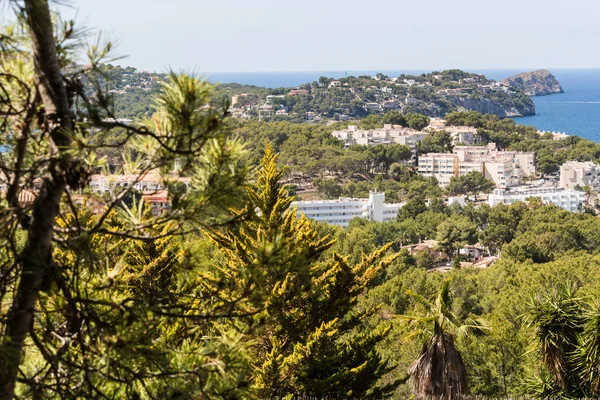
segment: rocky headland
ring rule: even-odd
[[[534,71],[521,73],[502,80],[501,82],[521,89],[527,96],[541,96],[559,93],[564,93],[563,89],[558,81],[548,70],[542,69]]]

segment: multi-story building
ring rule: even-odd
[[[426,137],[430,133],[407,128],[397,125],[385,124],[383,128],[367,130],[360,129],[355,125],[349,125],[346,130],[333,131],[332,136],[344,141],[345,146],[356,145],[378,145],[399,144],[408,146],[415,156],[417,144]],[[413,162],[417,159],[414,157]]]
[[[418,172],[427,177],[434,176],[442,187],[449,183],[452,176],[461,176],[473,171],[481,172],[488,179],[492,179],[498,188],[504,188],[521,184],[524,177],[535,175],[535,153],[513,152],[498,151],[494,142],[484,146],[455,146],[453,154],[443,153],[430,153],[419,156]]]
[[[567,189],[572,189],[576,187],[582,187],[586,186],[593,187],[597,186],[599,182],[598,166],[590,161],[586,162],[568,161],[561,166],[560,171],[560,187]]]
[[[343,198],[336,200],[304,201],[293,202],[291,207],[296,207],[297,217],[303,214],[308,218],[318,221],[323,221],[333,225],[347,227],[351,219],[358,217],[380,222],[387,222],[395,220],[399,209],[404,205],[402,204],[385,204],[385,193],[371,192],[368,199]]]
[[[428,177],[435,177],[441,186],[447,186],[451,177],[460,175],[459,170],[458,158],[455,154],[445,153],[429,153],[418,156],[418,172],[422,175]]]
[[[503,189],[496,189],[493,193],[489,195],[488,202],[489,206],[495,206],[499,204],[511,204],[517,201],[525,202],[530,198],[539,198],[543,203],[556,205],[566,210],[573,212],[579,211],[581,205],[584,201],[585,195],[584,191],[570,190],[566,190],[558,188],[548,188],[546,189],[527,189],[512,191],[507,191]]]

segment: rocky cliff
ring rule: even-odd
[[[534,71],[522,73],[505,79],[500,82],[506,83],[512,86],[518,87],[526,94],[530,96],[540,96],[558,93],[563,93],[563,89],[557,79],[547,70],[542,69]]]
[[[475,111],[485,114],[494,114],[502,118],[526,116],[535,115],[535,105],[531,98],[521,92],[513,94],[480,95],[464,96],[450,96],[443,99],[437,99],[433,102],[418,101],[404,107],[403,112],[416,112],[433,117],[438,117],[443,118],[448,112],[455,111]]]
[[[535,115],[535,106],[533,102],[518,102],[513,100],[495,101],[488,98],[456,98],[453,102],[459,111],[476,111],[485,114],[494,114],[502,118],[526,116]]]

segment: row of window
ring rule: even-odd
[[[305,212],[305,216],[308,218],[332,217],[346,216],[348,218],[352,218],[355,216],[360,216],[363,214],[361,213],[337,213],[317,214],[306,214]]]
[[[351,209],[362,209],[363,205],[362,204],[360,205],[338,206],[321,206],[317,205],[313,206],[300,206],[298,207],[298,211],[309,211],[330,210]]]

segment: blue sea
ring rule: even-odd
[[[531,125],[543,131],[549,131],[562,132],[573,135],[577,135],[596,142],[600,142],[600,69],[550,69],[551,73],[556,77],[566,93],[547,96],[539,96],[533,98],[536,108],[536,116],[514,118],[517,123]],[[292,87],[317,80],[322,76],[337,78],[346,76],[373,75],[380,72],[393,77],[402,74],[420,74],[431,70],[404,70],[384,71],[366,70],[364,71],[326,71],[292,72],[212,73],[207,74],[210,81],[224,83],[239,83],[271,88],[286,87]],[[498,70],[468,70],[469,72],[482,73],[489,78],[498,80],[527,70],[522,69]]]

